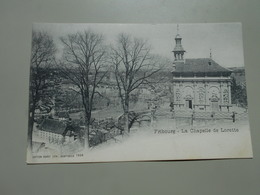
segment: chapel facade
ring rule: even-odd
[[[203,58],[185,59],[185,51],[182,45],[182,37],[177,33],[175,40],[176,45],[173,51],[174,57],[172,76],[173,76],[172,83],[171,92],[172,90],[171,104],[174,110],[182,109],[204,111],[212,111],[216,112],[221,111],[230,111],[231,103],[231,75],[232,71],[219,65],[218,63],[213,60],[211,54],[209,58]]]

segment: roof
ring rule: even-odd
[[[178,33],[175,38],[176,39],[181,39],[181,37]]]
[[[80,129],[79,125],[77,125],[73,124],[73,123],[69,125],[66,123],[65,122],[53,119],[44,119],[42,123],[41,123],[39,128],[43,131],[49,132],[62,135],[64,136],[67,135],[68,132],[71,131],[78,133],[80,130]]]
[[[60,134],[62,135],[63,134],[65,130],[67,125],[66,124],[66,123],[56,120],[52,119],[46,119],[41,123],[40,128],[41,130],[53,133]]]
[[[181,44],[176,44],[175,48],[174,48],[173,52],[178,51],[180,51],[185,52],[185,51]]]
[[[57,112],[56,115],[57,116],[60,118],[69,118],[70,117],[68,112],[66,111],[59,111],[61,112]]]
[[[181,73],[221,73],[231,73],[232,71],[228,69],[221,66],[213,60],[209,58],[197,58],[195,59],[185,59],[185,61],[183,62],[176,62],[176,68],[174,72]]]

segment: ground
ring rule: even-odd
[[[161,124],[157,124],[160,128],[155,127],[151,128],[145,128],[133,132],[127,137],[118,137],[118,142],[111,141],[102,144],[90,150],[85,151],[86,157],[94,161],[105,161],[109,160],[116,161],[141,160],[167,160],[178,159],[225,158],[247,157],[252,155],[249,126],[247,122],[243,121],[233,124],[214,125],[210,127],[210,132],[195,133],[194,129],[197,130],[204,130],[209,127],[202,127],[198,128],[194,127],[188,127],[179,129],[177,128],[173,128],[174,125],[161,120]],[[158,133],[153,129],[164,130],[164,133]],[[218,129],[218,132],[213,132],[214,127]]]
[[[188,126],[177,128],[173,120],[160,120],[160,121],[150,126],[142,127],[133,127],[129,135],[125,136],[120,135],[97,146],[92,148],[83,150],[77,153],[73,158],[69,157],[63,158],[53,158],[49,161],[56,162],[83,162],[126,161],[159,160],[204,159],[231,158],[247,158],[252,156],[250,131],[249,130],[249,125],[247,121],[237,121],[236,123],[226,122],[218,123],[205,126]],[[49,154],[53,155],[53,151],[49,151]],[[40,159],[44,160],[48,163],[48,159]]]
[[[156,120],[150,124],[134,125],[129,135],[125,136],[119,135],[109,140],[89,149],[83,150],[74,155],[80,155],[75,158],[53,158],[49,161],[56,162],[56,161],[73,162],[114,161],[147,160],[197,159],[228,158],[242,158],[252,156],[251,145],[251,140],[249,128],[248,118],[239,120],[234,123],[230,119],[226,120],[208,120],[205,122],[195,122],[192,127],[184,122],[182,125],[176,124],[176,120],[171,117],[170,109],[166,103],[158,109],[156,113],[157,115]],[[122,114],[122,111],[119,107],[106,110],[98,110],[93,112],[93,117],[99,119],[110,117],[116,118]],[[47,144],[40,150],[38,154],[47,155],[59,155],[59,146]],[[240,113],[244,113],[244,109],[234,107],[233,109]],[[38,137],[34,137],[33,141],[41,142]],[[72,115],[75,117],[79,116],[79,112]],[[158,116],[161,114],[166,116]]]

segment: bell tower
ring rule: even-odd
[[[177,25],[177,34],[175,38],[175,45],[176,43],[174,50],[172,51],[174,54],[174,59],[175,57],[174,61],[177,62],[184,62],[184,55],[185,51],[182,46],[182,42],[181,44],[182,39],[180,35],[179,34],[179,25]]]

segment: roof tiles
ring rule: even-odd
[[[196,58],[194,59],[185,59],[185,61],[183,62],[176,62],[176,68],[174,72],[181,73],[189,73],[187,72],[194,73],[231,73],[232,71],[228,69],[221,66],[213,60],[209,58]]]

